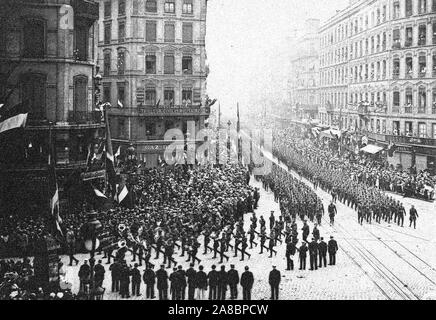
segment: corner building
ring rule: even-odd
[[[320,27],[320,73],[321,83],[319,92],[321,104],[320,117],[322,123],[338,126],[343,129],[353,128],[365,135],[374,143],[385,146],[392,142],[398,146],[397,152],[388,161],[395,166],[400,165],[405,169],[415,165],[417,170],[427,169],[436,170],[436,0],[351,0],[348,7],[331,18]]]
[[[164,141],[164,133],[170,129],[181,129],[186,136],[188,121],[195,121],[196,132],[204,127],[210,112],[206,100],[206,80],[208,73],[205,47],[207,0],[100,0],[100,30],[98,40],[100,65],[103,66],[103,101],[110,102],[112,107],[109,113],[109,119],[114,148],[121,146],[122,155],[129,145],[133,145],[139,160],[146,163],[147,168],[156,166],[168,143]]]

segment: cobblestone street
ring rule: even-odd
[[[436,290],[436,258],[434,254],[436,247],[434,213],[434,204],[413,199],[402,199],[408,211],[411,204],[415,205],[419,214],[417,230],[408,227],[407,215],[404,227],[386,223],[358,225],[357,220],[357,213],[341,203],[337,203],[338,213],[335,226],[331,227],[325,219],[320,228],[321,236],[328,240],[332,234],[338,242],[340,248],[337,257],[337,265],[312,271],[286,271],[285,244],[277,246],[277,255],[268,259],[268,252],[260,255],[257,247],[249,251],[251,259],[241,262],[229,252],[230,260],[225,263],[227,269],[234,263],[241,274],[247,264],[254,274],[255,280],[253,291],[253,299],[269,299],[270,291],[268,283],[268,274],[274,264],[282,273],[280,299],[288,300],[311,299],[329,300],[340,299],[422,299],[427,294]],[[268,226],[270,211],[274,209],[276,218],[279,212],[279,205],[274,200],[273,194],[264,190],[259,182],[252,179],[251,184],[261,189],[261,196],[256,214],[258,218],[263,214]],[[78,266],[67,267],[67,277],[73,284],[73,291],[78,291]],[[200,254],[201,263],[208,273],[213,263],[218,265],[219,259],[212,259],[212,253],[205,255]],[[105,299],[120,299],[119,294],[110,292],[110,273],[107,269],[104,285],[107,289]],[[326,207],[332,197],[318,188],[317,193],[322,199]],[[184,258],[175,257],[177,261],[182,262],[183,268],[189,268]],[[245,226],[247,231],[251,214],[247,214]],[[159,261],[151,261],[158,267],[162,261],[162,257]],[[294,258],[294,262],[298,267],[298,254]],[[298,228],[302,228],[302,222],[298,220]],[[88,256],[80,255],[81,262]],[[65,264],[67,264],[67,257],[63,257]],[[143,299],[143,297],[135,297],[131,299]],[[140,291],[145,290],[143,283]],[[398,199],[402,196],[392,195]],[[309,222],[311,230],[314,226]]]

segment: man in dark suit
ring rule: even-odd
[[[314,238],[313,237],[311,243],[310,241],[308,248],[309,246],[310,264],[310,270],[317,270],[318,266],[317,265],[318,247],[318,245]]]
[[[188,279],[188,300],[194,300],[195,298],[195,290],[196,286],[195,284],[196,274],[197,272],[193,269],[194,263],[190,263],[190,268],[186,271],[186,275]]]
[[[249,267],[247,266],[245,267],[245,271],[246,272],[242,273],[240,283],[243,289],[243,300],[251,300],[251,292],[254,282],[254,278],[253,273],[249,271]]]
[[[159,300],[167,300],[168,298],[168,275],[165,269],[165,265],[161,265],[161,268],[156,272],[157,284],[157,288],[159,292]]]
[[[101,287],[103,287],[103,283],[105,276],[105,269],[103,265],[102,264],[102,260],[99,260],[97,265],[94,268],[94,272],[95,282],[96,288]]]
[[[230,287],[230,299],[233,300],[237,299],[238,293],[237,285],[239,284],[239,275],[237,270],[235,270],[235,266],[233,264],[229,267],[231,267],[227,274],[229,287]]]
[[[276,268],[276,266],[273,266],[273,270],[270,272],[269,277],[269,282],[271,289],[271,300],[278,300],[279,296],[279,287],[281,279],[281,273]]]
[[[306,269],[306,265],[307,253],[308,249],[306,243],[307,242],[302,242],[302,244],[298,250],[299,252],[300,267],[299,270],[304,270]]]
[[[133,270],[131,271],[132,279],[132,296],[136,295],[137,296],[141,296],[140,290],[141,280],[141,274],[138,268],[138,263],[135,263]]]
[[[295,255],[296,251],[296,246],[294,242],[290,241],[289,241],[286,246],[286,253],[287,265],[287,269],[285,270],[294,270],[294,266],[293,257]]]
[[[196,274],[195,279],[195,286],[198,290],[197,295],[197,299],[200,300],[204,300],[205,295],[205,291],[207,290],[208,283],[208,279],[206,274],[203,270],[203,266],[201,265],[199,266],[199,270]]]
[[[121,267],[120,263],[116,260],[110,265],[109,270],[111,271],[112,287],[112,292],[118,292],[120,289],[120,279]]]
[[[178,295],[181,300],[185,300],[186,290],[187,285],[186,278],[186,273],[183,269],[181,265],[178,266],[177,277],[178,287],[179,291],[179,295]]]
[[[214,265],[212,265],[212,270],[208,273],[209,285],[209,300],[217,300],[217,295],[218,277],[218,273],[216,270],[216,266]]]
[[[335,265],[336,261],[336,254],[338,250],[338,245],[336,241],[336,239],[335,241],[332,235],[329,242],[328,241],[329,264],[330,265]]]
[[[218,273],[218,299],[221,300],[226,300],[226,295],[228,280],[227,272],[225,270],[225,266],[221,266],[221,270]]]
[[[321,268],[324,263],[324,267],[326,267],[327,263],[326,254],[327,256],[327,245],[322,236],[321,239],[321,240],[319,244],[318,243],[319,261],[319,267]]]
[[[146,265],[146,270],[144,271],[143,278],[144,283],[146,286],[146,298],[149,299],[154,299],[155,297],[154,291],[155,279],[155,273],[148,263],[147,267]]]

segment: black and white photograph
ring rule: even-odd
[[[268,316],[275,303],[303,301],[436,300],[436,0],[0,0],[0,300],[78,300],[143,301],[143,306],[159,304],[161,317],[178,316],[202,317],[247,315]]]

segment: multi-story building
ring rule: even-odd
[[[323,123],[345,128],[354,128],[366,134],[370,140],[386,145],[393,141],[399,147],[393,158],[387,158],[392,165],[400,164],[406,169],[415,165],[418,170],[428,168],[435,170],[436,154],[436,84],[434,80],[436,73],[436,0],[351,0],[349,6],[335,15],[322,25],[320,31],[320,73],[321,83],[319,92],[321,101],[320,116]]]
[[[81,0],[6,0],[0,2],[0,98],[7,108],[23,103],[30,107],[27,124],[23,132],[2,132],[0,146],[0,209],[7,208],[8,212],[47,212],[48,200],[47,165],[51,145],[53,146],[59,186],[62,200],[66,194],[77,194],[70,189],[86,166],[88,148],[104,131],[105,125],[94,111],[94,88],[96,49],[93,39],[97,31],[98,5],[95,1]],[[68,207],[67,200],[62,202]]]
[[[296,53],[291,60],[291,76],[289,82],[290,97],[292,109],[298,119],[318,119],[318,104],[319,66],[319,32],[320,21],[316,19],[308,19],[305,24],[305,32],[295,43],[294,49]]]
[[[100,31],[98,39],[100,60],[103,67],[103,100],[111,103],[110,118],[110,128],[115,147],[120,146],[124,149],[130,145],[134,146],[139,159],[145,162],[148,167],[157,166],[158,158],[163,152],[168,143],[164,141],[164,134],[169,129],[179,129],[186,134],[188,121],[194,121],[196,130],[203,128],[210,111],[206,100],[206,80],[208,72],[205,47],[207,0],[100,0]]]

